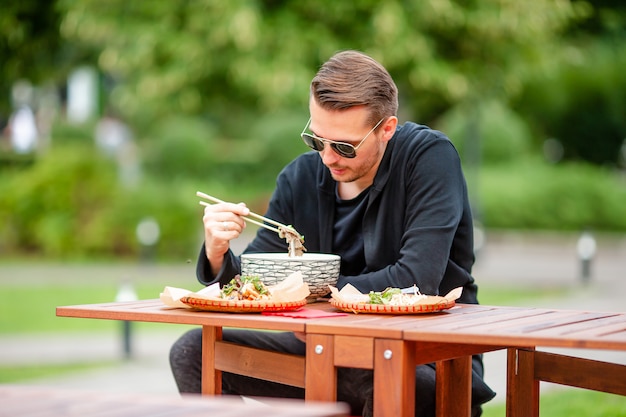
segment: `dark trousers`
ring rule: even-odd
[[[172,347],[170,353],[170,364],[178,388],[181,393],[201,393],[202,333],[201,329],[194,329],[184,334]],[[350,404],[352,415],[373,416],[373,374],[371,370],[347,368],[338,368],[337,400]],[[233,329],[223,329],[223,340],[267,350],[300,355],[305,355],[305,344],[288,332],[268,332]],[[304,398],[304,390],[300,388],[224,372],[222,376],[223,393],[227,394],[265,397]],[[416,402],[415,417],[435,417],[435,364],[416,366],[416,384],[415,388]],[[480,416],[481,410],[480,405],[492,399],[496,394],[482,381],[483,371],[481,356],[474,356],[472,364],[473,371],[472,380],[472,416]]]

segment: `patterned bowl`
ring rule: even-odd
[[[249,253],[241,255],[241,275],[259,276],[266,285],[274,285],[282,281],[293,273],[298,271],[302,273],[303,279],[308,285],[311,293],[308,299],[313,299],[324,296],[330,293],[328,285],[336,286],[340,268],[340,256],[331,254],[305,253],[301,256],[291,257],[286,253]]]

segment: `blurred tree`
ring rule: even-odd
[[[569,27],[562,39],[562,54],[555,56],[555,65],[549,73],[537,74],[526,83],[523,94],[515,101],[514,106],[535,126],[537,141],[542,142],[549,138],[552,143],[558,143],[562,149],[559,153],[563,159],[580,160],[599,165],[617,166],[620,162],[621,154],[626,137],[626,73],[622,70],[626,64],[626,3],[619,0],[593,0],[580,5],[588,10],[578,23]]]
[[[621,0],[588,0],[589,12],[586,17],[568,31],[568,35],[572,36],[589,37],[614,38],[623,38],[626,34],[626,4]]]
[[[61,27],[64,38],[99,48],[98,67],[118,81],[111,93],[111,101],[147,128],[156,119],[171,113],[206,114],[221,120],[229,119],[237,123],[237,115],[249,108],[265,113],[296,105],[306,109],[307,86],[317,67],[338,49],[361,49],[384,63],[400,85],[407,117],[430,121],[452,104],[465,101],[474,102],[486,96],[515,94],[520,90],[525,74],[548,63],[557,46],[555,35],[587,9],[569,1],[539,0],[520,2],[497,0],[454,2],[443,0],[364,0],[345,2],[330,0],[311,2],[284,0],[190,0],[182,2],[159,2],[116,0],[97,0],[86,2],[59,0],[65,12]]]
[[[622,147],[626,137],[626,75],[623,70],[626,63],[626,48],[616,49],[603,43],[586,48],[570,48],[571,60],[563,62],[555,73],[548,77],[541,78],[527,84],[524,92],[515,104],[516,108],[528,118],[539,131],[536,137],[538,141],[555,140],[562,146],[562,158],[568,160],[582,160],[598,165],[618,166]]]
[[[65,12],[59,8],[56,0],[42,2],[37,0],[5,0],[0,8],[0,130],[12,111],[11,91],[14,84],[19,81],[24,81],[35,86],[35,93],[38,93],[37,88],[43,86],[61,91],[68,74],[77,64],[95,62],[93,50],[78,47],[76,43],[61,37],[59,28]],[[35,95],[34,100],[41,98]],[[30,103],[36,107],[37,103]]]
[[[54,2],[40,2],[36,0],[4,1],[0,13],[0,76],[0,115],[10,113],[11,109],[10,99],[12,86],[15,81],[22,79],[27,79],[31,81],[40,81],[49,75],[48,70],[55,61],[55,54],[60,48],[60,39],[58,31],[58,25],[61,19],[61,14],[56,10]]]
[[[142,136],[158,136],[159,121],[175,115],[201,115],[217,124],[216,131],[233,138],[248,139],[251,112],[260,118],[285,109],[301,109],[305,121],[309,82],[320,64],[340,49],[359,49],[383,62],[399,85],[402,104],[400,117],[430,124],[452,106],[460,107],[467,120],[466,146],[469,168],[479,166],[481,105],[495,98],[505,100],[519,93],[528,75],[549,68],[559,47],[559,34],[589,10],[584,4],[563,0],[534,0],[530,2],[491,0],[457,2],[448,0],[360,0],[351,2],[328,0],[311,2],[291,0],[190,0],[175,2],[112,0],[73,1],[58,0],[65,12],[60,31],[66,39],[100,51],[97,66],[116,81],[109,95],[112,105],[128,116]]]
[[[452,108],[459,132],[469,138],[458,147],[477,160],[511,162],[499,167],[505,174],[527,149],[525,127],[507,105],[539,74],[548,74],[533,92],[537,101],[526,101],[525,115],[537,114],[537,121],[557,122],[573,136],[580,121],[597,126],[598,118],[581,118],[570,110],[589,105],[613,120],[602,133],[581,140],[581,152],[623,126],[623,107],[612,105],[610,112],[595,103],[595,79],[616,103],[623,103],[624,84],[613,83],[614,61],[586,53],[599,37],[616,46],[623,44],[625,14],[621,0],[464,0],[357,0],[349,1],[245,0],[190,0],[168,1],[128,0],[5,0],[0,10],[0,113],[9,106],[9,89],[13,82],[24,77],[37,84],[50,80],[60,86],[75,64],[94,64],[102,74],[110,106],[128,121],[143,145],[146,179],[139,192],[121,196],[109,174],[112,168],[91,163],[90,147],[72,149],[93,136],[93,126],[56,126],[55,145],[67,144],[67,154],[54,149],[25,172],[1,171],[0,194],[0,216],[13,219],[0,228],[0,245],[13,242],[43,253],[130,253],[134,242],[134,225],[148,213],[160,221],[165,242],[175,246],[162,247],[167,254],[196,253],[197,207],[189,207],[189,195],[209,185],[217,195],[262,203],[278,168],[305,146],[297,140],[286,143],[307,119],[308,84],[320,64],[339,49],[360,49],[381,61],[392,73],[401,90],[401,118],[433,124]],[[524,188],[510,181],[526,178],[537,169],[522,167],[509,176],[494,174],[500,181],[489,196],[514,204],[520,216],[496,203],[491,210],[506,216],[500,227],[558,226],[560,213],[544,222],[532,220],[541,217],[532,203],[552,204],[551,191],[536,198],[529,191],[556,175],[551,171],[541,172]],[[581,192],[579,200],[592,201],[587,210],[572,208],[569,213],[590,213],[603,221],[611,217],[595,206],[610,207],[617,220],[596,226],[621,228],[622,195],[606,201]],[[578,65],[564,78],[563,63],[578,61]],[[570,182],[555,182],[554,189],[571,191]],[[512,190],[519,198],[502,199],[502,190]],[[487,149],[491,143],[491,153],[481,155],[480,136]],[[597,187],[600,196],[616,187]],[[601,180],[589,176],[588,189]],[[567,227],[579,227],[582,222],[572,220]],[[479,132],[483,122],[490,135]],[[589,88],[580,89],[583,78]]]

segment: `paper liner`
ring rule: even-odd
[[[181,297],[181,302],[195,309],[206,311],[220,312],[239,313],[271,312],[286,311],[293,311],[298,309],[307,304],[306,298],[298,301],[284,302],[262,301],[236,300],[211,300],[203,298],[197,298],[192,295]]]

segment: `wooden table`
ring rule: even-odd
[[[539,402],[538,383],[542,380],[626,395],[626,366],[593,361],[536,351],[536,347],[566,347],[626,350],[626,314],[567,311],[527,308],[460,305],[440,313],[402,316],[360,314],[329,318],[303,319],[255,314],[237,314],[198,312],[179,309],[166,309],[159,300],[59,307],[56,314],[61,316],[201,325],[203,329],[203,394],[218,394],[221,390],[221,371],[233,372],[305,388],[305,400],[310,401],[336,401],[336,369],[341,366],[374,370],[374,414],[378,417],[406,417],[414,415],[414,368],[417,364],[437,362],[437,415],[449,417],[470,415],[471,382],[471,355],[501,349],[508,349],[507,415],[511,417],[536,416]],[[221,341],[221,327],[228,327],[305,332],[307,341],[305,357],[262,351]],[[315,303],[306,308],[333,309],[328,303]]]
[[[222,327],[233,327],[251,329],[298,332],[304,332],[307,319],[302,319],[277,316],[267,316],[259,314],[218,313],[167,308],[159,299],[149,300],[57,307],[56,312],[57,316],[72,317],[181,324],[203,326],[202,394],[214,395],[221,393],[221,371],[238,373],[262,379],[304,388],[305,384],[305,357],[261,350],[221,341]]]
[[[415,365],[437,362],[437,415],[441,417],[470,416],[471,404],[471,355],[506,348],[502,345],[449,342],[447,335],[441,335],[437,340],[419,341],[419,336],[415,339],[407,339],[408,332],[418,330],[424,323],[435,324],[453,319],[462,321],[467,313],[481,307],[469,305],[458,305],[451,309],[436,313],[409,315],[380,315],[360,314],[326,320],[317,320],[307,323],[307,380],[310,368],[320,375],[326,375],[337,367],[354,367],[374,370],[374,416],[409,417],[414,415],[415,399]],[[336,390],[336,386],[327,384],[322,392],[315,392],[316,386],[307,387],[307,398],[314,399],[327,398]],[[411,333],[410,337],[416,337],[415,333]]]
[[[248,417],[252,415],[258,417],[347,417],[347,406],[342,404],[304,404],[300,401],[290,400],[271,400],[263,399],[263,402],[252,401],[244,402],[238,399],[222,397],[200,398],[193,396],[186,396],[182,398],[167,398],[145,395],[122,393],[108,393],[99,391],[67,390],[45,387],[10,385],[0,385],[0,416],[22,417],[81,417],[85,416],[120,417],[152,416],[171,417],[204,417],[208,416],[233,417]]]
[[[416,316],[379,316],[362,314],[328,318],[309,319],[253,314],[202,312],[183,309],[169,309],[159,299],[150,300],[57,307],[56,316],[198,325],[203,327],[202,394],[213,395],[221,393],[221,372],[225,371],[304,388],[306,401],[336,401],[336,369],[341,366],[374,369],[373,348],[377,339],[401,342],[402,330],[388,328],[387,322],[393,318],[400,322],[414,322]],[[300,332],[307,333],[307,351],[305,357],[275,352],[271,352],[221,341],[222,327]],[[379,396],[377,407],[385,411],[375,415],[398,417],[396,400],[398,396]],[[339,324],[336,337],[313,326],[317,323],[321,326],[325,324]],[[336,311],[328,302],[308,304],[307,308]],[[352,330],[356,323],[369,324],[367,334],[354,334]],[[411,404],[412,394],[409,399],[401,398],[400,404]],[[409,373],[408,368],[402,368],[402,372]],[[312,328],[315,332],[309,334],[307,330]],[[390,362],[395,364],[397,356]]]
[[[621,395],[626,395],[626,365],[610,363],[540,351],[536,348],[572,348],[596,350],[613,350],[626,351],[626,314],[622,313],[506,307],[476,306],[464,306],[459,309],[452,309],[447,316],[440,319],[428,318],[414,322],[413,327],[403,327],[403,341],[414,343],[409,349],[419,350],[423,347],[437,346],[445,341],[449,348],[446,356],[463,352],[488,351],[498,347],[508,348],[507,373],[507,417],[537,417],[539,413],[539,382],[544,381]],[[464,367],[465,378],[458,382],[468,388],[470,373],[467,357]],[[455,406],[441,400],[438,404],[439,410]],[[461,411],[455,410],[445,415],[469,415],[466,409]],[[451,383],[443,380],[444,390],[439,396],[445,393],[445,385]],[[451,370],[443,369],[446,373]]]

